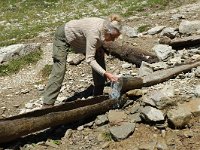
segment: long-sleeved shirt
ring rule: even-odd
[[[86,55],[86,62],[90,64],[93,69],[103,76],[105,72],[105,70],[96,62],[95,57],[96,50],[102,46],[103,45],[104,35],[102,34],[104,19],[98,18],[92,17],[94,18],[85,18],[78,20],[72,20],[65,24],[65,30],[66,40],[70,45],[75,52],[76,53],[82,53]]]

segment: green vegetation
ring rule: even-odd
[[[39,33],[43,32],[50,33],[54,31],[56,27],[72,19],[91,16],[106,16],[113,13],[117,13],[125,17],[136,15],[135,14],[136,11],[143,11],[147,14],[150,9],[161,9],[166,6],[170,2],[177,2],[174,0],[112,0],[108,0],[107,3],[103,1],[95,0],[71,0],[73,1],[65,0],[7,0],[5,1],[1,1],[0,6],[0,13],[1,11],[0,20],[0,31],[1,29],[0,38],[0,46],[4,46],[12,44],[19,43],[31,38],[36,37]]]
[[[41,59],[42,52],[41,50],[37,50],[39,51],[32,52],[25,56],[21,57],[21,58],[10,61],[9,63],[4,65],[0,65],[0,76],[10,75],[14,73],[16,73],[21,69],[29,64],[34,64],[39,60]]]
[[[140,33],[148,30],[150,26],[151,25],[142,25],[138,27],[138,32],[140,32]]]
[[[112,139],[111,133],[109,132],[103,132],[102,135],[104,140],[107,141],[111,141]]]
[[[41,70],[41,74],[43,78],[48,78],[50,74],[52,69],[52,65],[45,65],[45,67]]]

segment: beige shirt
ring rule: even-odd
[[[86,54],[86,62],[88,62],[95,71],[96,71],[103,76],[105,72],[105,70],[96,62],[95,58],[95,54],[97,49],[102,46],[104,38],[104,35],[102,35],[103,24],[105,20],[100,18],[96,18],[95,17],[91,18],[86,18],[78,20],[72,20],[65,24],[65,31],[66,39],[67,41],[76,53],[82,53]]]

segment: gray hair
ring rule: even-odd
[[[122,27],[121,22],[115,20],[113,21],[106,20],[104,23],[104,30],[103,28],[104,33],[111,33],[115,30],[119,32],[120,33],[121,33]]]

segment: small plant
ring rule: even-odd
[[[44,78],[48,78],[50,74],[52,69],[52,65],[45,65],[45,66],[41,71],[42,77]]]
[[[103,131],[102,136],[105,141],[111,141],[112,139],[111,133],[109,132],[104,132]]]
[[[11,61],[7,64],[3,65],[0,65],[0,76],[4,76],[9,75],[16,73],[21,69],[29,64],[34,64],[39,60],[41,59],[42,52],[41,50],[37,50],[39,51],[32,52],[27,55],[22,57],[18,59],[15,59]]]
[[[151,25],[140,25],[142,26],[138,27],[138,32],[141,32],[139,33],[147,31],[150,26]]]

